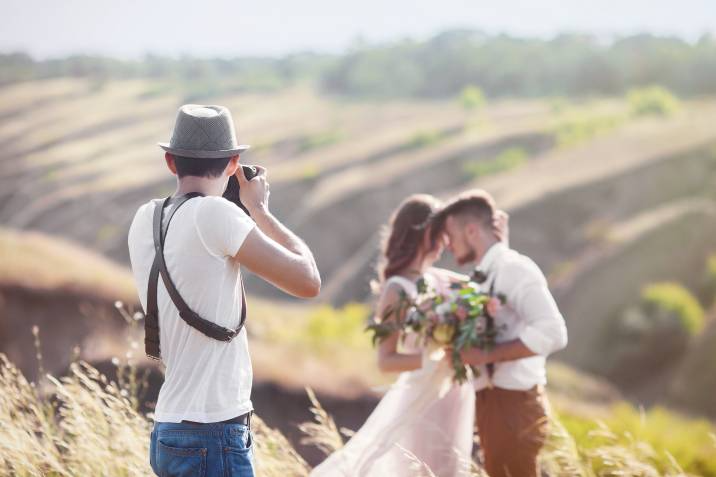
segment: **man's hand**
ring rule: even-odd
[[[470,348],[470,349],[461,351],[460,354],[462,359],[464,363],[469,365],[478,366],[486,364],[492,361],[490,358],[490,352],[477,348]]]
[[[243,167],[237,168],[236,176],[240,186],[239,194],[241,202],[253,217],[256,213],[268,211],[270,190],[269,184],[267,180],[267,172],[265,168],[260,166],[255,166],[258,172],[256,176],[251,180],[247,180],[244,174]]]
[[[493,226],[494,232],[498,239],[506,245],[509,246],[509,215],[505,211],[501,210],[497,210],[494,215]]]
[[[477,348],[472,348],[461,352],[461,357],[466,364],[470,364],[476,366],[492,363],[517,360],[536,356],[536,353],[526,347],[521,340],[517,339],[508,342],[497,344],[489,351],[484,350]]]

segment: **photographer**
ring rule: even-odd
[[[168,168],[177,178],[177,191],[167,199],[150,201],[139,208],[130,227],[128,243],[132,270],[146,316],[145,325],[145,347],[149,356],[161,359],[166,366],[165,379],[158,396],[151,435],[150,462],[153,471],[159,475],[193,475],[203,469],[206,476],[223,475],[254,476],[250,419],[253,408],[251,401],[252,370],[244,324],[247,309],[241,274],[241,265],[291,295],[304,298],[316,297],[320,290],[320,276],[313,256],[306,244],[278,221],[269,211],[269,185],[265,168],[240,166],[240,154],[250,146],[238,145],[230,112],[222,106],[183,105],[179,110],[170,142],[158,144],[166,151],[165,158]],[[240,194],[230,202],[227,186],[233,175]]]

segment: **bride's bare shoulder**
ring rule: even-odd
[[[377,295],[377,300],[379,304],[390,304],[396,302],[399,298],[404,287],[394,281],[388,281],[380,285]]]

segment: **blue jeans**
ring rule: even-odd
[[[172,423],[155,422],[151,435],[150,448],[150,465],[155,474],[161,477],[254,477],[252,437],[250,430],[246,425],[213,423],[206,424]]]

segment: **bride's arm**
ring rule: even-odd
[[[416,370],[422,367],[422,358],[420,354],[405,354],[397,352],[397,347],[400,333],[396,332],[380,342],[378,349],[378,363],[379,369],[383,372],[399,372]],[[397,286],[388,286],[381,295],[377,308],[377,319],[381,320],[387,310],[397,305],[400,299],[400,295]],[[401,319],[404,317],[392,317],[389,319]]]

